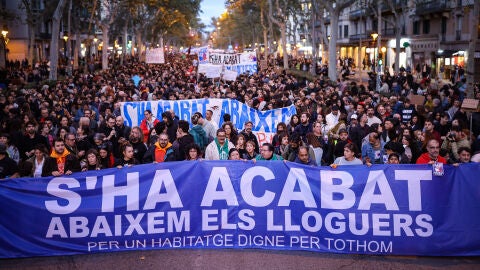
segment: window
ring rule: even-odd
[[[429,34],[430,30],[430,21],[428,20],[424,20],[423,23],[423,34]]]
[[[418,21],[414,21],[413,24],[413,34],[415,35],[419,35],[420,33],[419,29],[420,27],[420,22]]]
[[[344,37],[347,38],[348,38],[349,33],[348,30],[348,25],[344,25]]]
[[[339,33],[338,34],[339,38],[342,38],[342,27],[340,24],[339,29]]]

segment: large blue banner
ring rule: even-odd
[[[480,255],[480,186],[478,182],[479,164],[466,164],[458,167],[446,166],[444,177],[433,176],[431,165],[404,165],[342,166],[337,168],[304,166],[291,162],[212,161],[186,162],[140,165],[128,168],[85,172],[62,177],[33,179],[29,178],[15,179],[0,182],[0,258],[80,254],[137,250],[181,248],[249,248],[385,255],[463,256]]]

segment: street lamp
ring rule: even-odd
[[[5,43],[7,39],[6,38],[6,37],[8,33],[8,29],[6,25],[4,25],[1,32],[1,33],[3,37]]]
[[[382,47],[381,50],[382,54],[382,58],[383,59],[379,59],[379,61],[381,60],[381,65],[386,66],[386,54],[385,56],[386,51],[386,47]]]

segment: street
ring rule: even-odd
[[[40,269],[44,270],[51,269],[114,269],[118,270],[129,269],[420,269],[480,269],[480,257],[428,257],[406,256],[377,256],[359,255],[325,254],[312,252],[256,250],[229,250],[185,249],[183,250],[164,250],[142,251],[122,252],[86,255],[15,259],[0,260],[0,269]]]

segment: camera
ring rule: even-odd
[[[452,141],[454,141],[456,136],[456,132],[455,131],[451,131],[448,135],[447,138]]]

